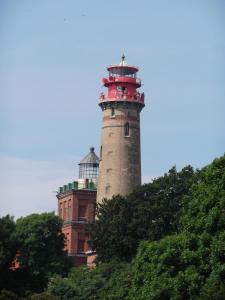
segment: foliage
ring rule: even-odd
[[[16,294],[10,291],[3,289],[2,291],[1,289],[0,296],[0,300],[18,300],[18,298]]]
[[[97,219],[88,226],[88,232],[90,236],[90,244],[93,250],[96,250],[98,254],[98,261],[107,262],[113,259],[124,261],[129,261],[135,256],[137,248],[141,240],[157,240],[164,236],[177,230],[180,211],[182,203],[182,196],[190,194],[191,186],[195,179],[194,171],[191,166],[186,166],[181,172],[177,172],[175,167],[171,169],[168,173],[163,176],[156,179],[151,183],[142,186],[126,197],[122,197],[118,195],[109,200],[103,200],[103,203],[98,205],[97,210]]]
[[[109,300],[126,299],[127,294],[128,296],[129,286],[131,280],[128,275],[129,273],[129,265],[127,264],[115,262],[111,262],[105,265],[104,263],[93,269],[86,267],[74,268],[72,270],[67,278],[53,277],[49,283],[48,291],[53,295],[58,296],[63,300],[75,299],[84,300],[100,299]]]
[[[24,286],[25,290],[32,291],[41,292],[47,284],[48,278],[54,274],[66,275],[70,267],[66,252],[63,250],[64,246],[64,236],[61,231],[62,225],[60,219],[52,213],[45,213],[41,214],[33,214],[23,218],[18,219],[16,223],[16,229],[18,238],[20,242],[19,253],[18,259],[20,264],[20,271],[25,275]]]
[[[222,231],[225,229],[225,217],[224,219],[225,211],[225,155],[219,159],[215,159],[213,163],[207,167],[203,168],[199,174],[197,183],[192,187],[192,192],[190,196],[185,197],[185,204],[183,210],[183,215],[181,221],[183,231],[191,232],[199,234],[203,232],[207,232],[212,235]]]
[[[198,176],[198,181],[193,187],[190,195],[186,196],[185,203],[181,220],[181,233],[165,237],[159,241],[155,242],[142,242],[135,260],[133,285],[130,295],[130,299],[199,299],[225,299],[224,293],[225,289],[225,226],[224,222],[225,196],[225,155],[219,159],[217,159],[209,166],[203,169]]]
[[[29,299],[26,300],[60,300],[60,298],[52,295],[46,292],[42,292],[44,293],[34,294],[27,298]]]
[[[18,245],[18,241],[15,235],[15,223],[12,216],[7,215],[1,218],[0,219],[0,272],[4,271],[11,266],[11,264],[15,257]]]
[[[12,272],[10,268],[14,259],[16,255],[17,250],[19,246],[17,237],[15,233],[16,229],[16,226],[12,216],[7,215],[1,218],[0,219],[0,290],[3,288],[9,289],[12,279]]]

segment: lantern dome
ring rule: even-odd
[[[99,163],[99,159],[97,155],[96,155],[94,151],[94,147],[90,147],[90,152],[80,161],[79,166],[79,179],[87,179],[91,180],[92,179],[96,179],[98,176]]]

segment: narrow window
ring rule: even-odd
[[[108,184],[105,188],[105,192],[108,194],[110,191],[110,185]]]
[[[130,136],[130,132],[128,131],[130,131],[129,127],[129,123],[127,123],[129,122],[125,123],[124,128],[124,135],[125,137],[129,137]]]
[[[101,145],[100,152],[100,160],[102,160],[102,147]]]
[[[111,117],[115,117],[115,110],[113,106],[111,109]]]
[[[68,219],[72,219],[72,215],[71,206],[71,199],[69,199],[68,204]]]
[[[86,220],[86,206],[82,205],[80,205],[79,208],[78,214],[78,218],[81,222],[82,221]]]
[[[82,254],[83,252],[84,254],[85,248],[85,240],[78,240],[78,247],[77,245],[78,251],[77,252]]]
[[[62,220],[63,218],[63,205],[64,204],[60,203],[59,216]]]

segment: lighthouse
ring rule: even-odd
[[[127,64],[124,54],[119,64],[107,67],[108,73],[108,77],[102,78],[103,84],[107,89],[107,93],[100,93],[99,105],[102,111],[102,121],[99,173],[97,192],[97,202],[100,203],[104,198],[108,199],[117,194],[126,195],[132,191],[135,187],[141,185],[141,156],[140,133],[140,113],[144,105],[144,94],[138,90],[142,85],[141,80],[137,77],[138,67]]]

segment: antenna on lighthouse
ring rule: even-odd
[[[121,59],[121,61],[119,65],[122,66],[126,66],[127,64],[125,60],[125,56],[123,52]]]

